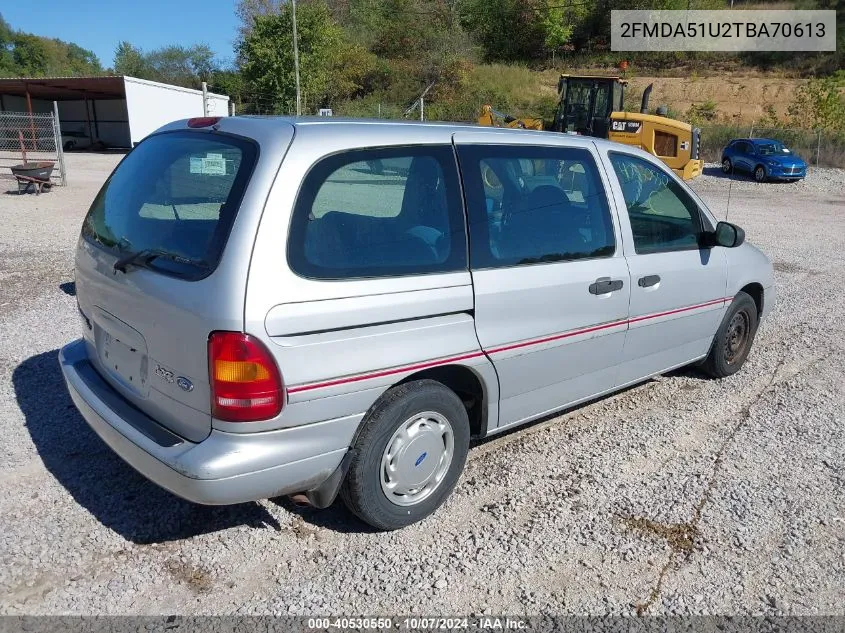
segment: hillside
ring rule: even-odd
[[[654,87],[650,106],[667,105],[673,112],[686,113],[692,105],[701,105],[709,101],[715,102],[717,119],[736,123],[751,123],[766,115],[765,107],[772,105],[780,118],[786,116],[788,107],[793,101],[797,88],[806,80],[763,77],[734,77],[730,76],[716,77],[643,77],[631,78],[630,92],[639,96],[648,84],[653,83]]]
[[[747,72],[722,74],[708,77],[682,75],[672,77],[670,70],[656,77],[649,74],[630,76],[625,107],[638,110],[643,90],[650,84],[655,84],[649,108],[666,105],[674,116],[684,118],[691,106],[703,107],[710,101],[714,106],[711,123],[750,124],[766,116],[768,106],[772,106],[779,119],[785,120],[788,108],[795,98],[797,89],[807,80],[769,75],[748,76]],[[482,103],[489,103],[499,110],[515,116],[535,116],[552,117],[557,99],[556,88],[559,74],[614,75],[613,69],[579,68],[532,70],[523,66],[499,64],[479,64],[469,70],[458,91],[443,95],[435,90],[426,111],[430,119],[474,120]],[[381,94],[345,103],[336,109],[341,113],[362,116],[392,116],[389,94]]]

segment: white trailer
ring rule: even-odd
[[[156,129],[174,120],[204,116],[203,101],[203,91],[196,90],[125,76],[124,78],[128,122],[131,139],[133,146]],[[229,116],[229,96],[207,93],[207,116]]]

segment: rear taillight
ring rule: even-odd
[[[284,405],[284,387],[278,368],[270,353],[262,343],[250,335],[234,332],[213,332],[209,339],[209,368],[213,417],[221,420],[235,422],[246,422],[270,419],[279,414]]]

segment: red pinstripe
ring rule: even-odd
[[[337,379],[324,382],[301,385],[292,387],[287,390],[289,394],[334,386],[341,384],[351,383],[402,373],[415,371],[462,360],[465,360],[483,356],[483,352],[479,351],[452,357],[382,371]]]
[[[594,326],[593,326],[539,339],[526,341],[494,348],[487,350],[487,354],[493,354],[545,343],[605,329],[627,324],[627,320],[622,320]]]
[[[732,301],[732,298],[723,298],[696,305],[653,314],[636,317],[628,320],[628,324],[661,317],[684,312],[696,309],[710,306],[725,302],[726,301]]]
[[[725,297],[700,304],[642,316],[592,326],[559,334],[488,349],[485,354],[494,354],[564,339],[580,335],[671,315],[733,301],[733,297]],[[287,389],[288,394],[293,394],[345,384],[353,383],[402,373],[406,373],[484,356],[485,352],[477,351],[456,356],[362,374],[344,377],[327,381],[293,386]]]

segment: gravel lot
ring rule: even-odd
[[[72,281],[72,253],[84,211],[119,155],[69,155],[69,186],[38,197],[0,194],[0,300],[3,324],[0,334],[0,482],[0,614],[95,613],[312,614],[589,613],[845,614],[845,292],[845,171],[816,169],[803,183],[758,185],[748,180],[733,182],[729,217],[776,262],[779,308],[760,330],[749,362],[740,374],[723,381],[708,381],[692,371],[681,371],[473,447],[465,473],[447,506],[429,520],[393,534],[372,533],[338,504],[326,511],[299,510],[283,499],[219,509],[193,506],[149,484],[111,453],[87,427],[70,402],[55,359],[59,346],[79,335]],[[724,218],[728,183],[713,167],[694,183],[716,213]]]

